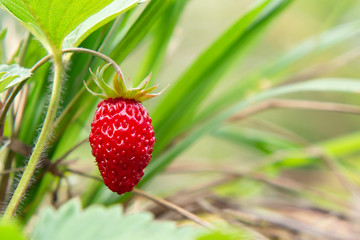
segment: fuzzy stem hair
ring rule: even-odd
[[[54,66],[54,79],[52,89],[52,93],[49,104],[43,127],[41,131],[38,139],[32,154],[30,158],[27,166],[15,191],[4,214],[3,219],[5,221],[9,221],[15,213],[30,182],[36,167],[38,163],[42,153],[46,146],[48,142],[48,137],[55,119],[57,110],[59,105],[60,98],[61,92],[61,85],[63,73],[62,56],[62,52],[56,49],[52,49]]]

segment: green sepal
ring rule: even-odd
[[[119,96],[124,95],[127,89],[123,78],[122,74],[118,72],[117,71],[113,79],[113,86],[114,90],[118,95]]]
[[[155,90],[159,85],[158,83],[157,85],[155,85],[143,91],[141,91],[141,96],[144,95],[145,95]],[[160,91],[162,92],[165,90]]]
[[[121,72],[117,71],[113,79],[113,88],[107,85],[103,78],[104,72],[110,64],[107,64],[98,68],[95,74],[90,70],[92,76],[97,86],[101,89],[104,94],[96,93],[92,91],[88,88],[86,84],[85,85],[86,88],[90,93],[103,99],[114,98],[133,99],[140,102],[157,96],[161,94],[165,89],[160,92],[156,94],[148,94],[156,89],[159,85],[156,85],[146,89],[150,80],[151,74],[148,75],[137,87],[133,88],[127,88],[125,84],[124,78]]]
[[[106,97],[104,94],[96,93],[91,90],[90,90],[85,81],[84,79],[83,83],[84,81],[84,85],[87,90],[88,91],[93,95],[98,97],[102,99],[107,99],[107,95]]]
[[[142,92],[141,94],[137,96],[138,101],[142,102],[143,101],[156,97],[162,94],[169,86],[168,84],[164,89],[159,92],[155,94],[146,94],[152,91],[158,87],[158,85],[154,85],[156,86],[151,87],[148,89]]]
[[[135,89],[144,90],[147,86],[151,78],[151,73],[138,85],[137,89],[136,87]]]
[[[90,70],[91,75],[92,75],[95,82],[104,93],[107,96],[111,98],[117,98],[118,96],[118,94],[110,87],[109,87],[103,79],[103,76],[104,72],[110,64],[107,64],[102,67],[99,67],[96,72],[96,74],[95,74]]]

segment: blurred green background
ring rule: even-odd
[[[310,37],[316,36],[328,29],[358,19],[358,13],[360,9],[360,2],[355,0],[338,1],[334,0],[321,0],[315,2],[311,0],[303,0],[293,2],[270,26],[251,51],[235,63],[233,68],[223,77],[222,84],[214,91],[213,95],[217,96],[234,83],[241,81],[243,76],[263,65],[267,65],[280,57]],[[234,1],[230,0],[220,1],[193,0],[188,3],[173,37],[164,67],[157,79],[163,86],[177,78],[203,49],[207,46],[237,18],[253,1]],[[237,124],[239,128],[243,126],[252,130],[264,127],[261,121],[286,129],[312,143],[319,142],[360,131],[359,116],[339,113],[290,109],[273,109],[262,113],[258,114]],[[275,77],[281,80],[305,76],[314,72],[313,78],[333,77],[358,78],[360,73],[359,43],[360,35],[318,54],[314,53],[298,63],[289,66],[286,73]],[[208,164],[218,166],[223,165],[240,170],[251,168],[261,156],[256,152],[243,146],[212,136],[208,136],[203,138],[178,158],[174,164],[182,166],[187,164],[194,165]],[[321,93],[299,93],[287,97],[323,101],[338,102],[359,105],[360,101],[356,94]],[[167,183],[169,190],[175,191],[174,184],[185,188],[193,182],[201,181],[201,176],[196,179],[192,178],[187,182],[183,181],[184,175],[174,177],[173,181],[169,180],[170,176],[159,177],[149,187],[155,191],[164,191],[163,184]],[[129,77],[136,75],[137,61],[145,53],[146,43],[135,51],[124,63],[122,67]],[[340,67],[327,69],[335,59],[341,59],[354,53],[353,58],[345,63]],[[271,86],[265,77],[263,81],[264,88]],[[359,160],[359,152],[351,158],[354,162]],[[202,176],[202,181],[208,181],[207,176]],[[151,107],[152,102],[145,104]]]
[[[293,2],[270,26],[251,51],[235,62],[234,66],[223,78],[222,82],[212,94],[218,96],[236,82],[241,81],[243,76],[263,65],[267,65],[295,47],[309,37],[319,35],[326,30],[338,25],[358,19],[358,13],[360,9],[360,2],[356,0],[339,1],[335,0],[302,0]],[[193,0],[188,3],[171,40],[164,65],[157,76],[156,80],[163,87],[175,80],[207,46],[245,11],[255,1],[245,0],[240,1],[228,0]],[[269,124],[288,130],[312,143],[318,142],[359,131],[360,127],[359,117],[354,115],[303,110],[273,109],[237,123],[238,127],[244,126],[249,130],[265,127],[258,123],[264,121]],[[358,36],[335,46],[319,54],[315,54],[295,64],[290,65],[284,74],[275,77],[282,80],[316,74],[312,77],[334,77],[355,78],[359,77],[360,49]],[[259,158],[259,154],[244,146],[238,145],[213,136],[206,136],[180,156],[174,164],[182,165],[202,163],[218,165],[228,164],[240,170],[249,168]],[[13,51],[25,33],[23,29],[13,18],[1,12],[0,17],[1,28],[7,27],[6,45]],[[360,105],[359,96],[331,93],[301,93],[290,97],[315,100],[339,102]],[[145,41],[127,57],[121,66],[128,79],[136,78],[136,72],[147,49],[149,41]],[[94,166],[89,146],[85,145],[68,157],[82,159],[81,166],[91,170]],[[148,187],[155,191],[165,191],[166,187],[159,187],[167,182],[170,188],[174,188],[174,182],[186,187],[189,182],[179,181],[177,176],[174,181],[163,181],[161,176]],[[350,54],[355,55],[348,61],[337,68],[326,69],[335,60]],[[264,77],[261,87],[266,88],[272,86]],[[157,104],[156,100],[145,103],[151,113],[152,105]],[[79,139],[85,138],[90,130],[85,127]],[[142,5],[136,11],[141,12]],[[357,155],[354,160],[359,160]]]
[[[224,173],[209,170],[230,170],[241,172],[249,171],[274,158],[285,161],[258,170],[270,177],[278,176],[288,178],[333,194],[342,200],[352,200],[349,193],[328,168],[305,149],[310,146],[321,146],[339,155],[340,171],[349,179],[359,185],[360,163],[360,124],[359,115],[330,112],[293,109],[272,109],[252,116],[241,121],[223,125],[218,129],[203,137],[184,152],[170,165],[169,169],[145,186],[145,191],[165,197],[201,186],[223,177]],[[296,0],[270,24],[264,33],[242,53],[222,78],[221,82],[201,106],[203,110],[211,103],[249,75],[259,74],[261,82],[245,95],[250,96],[257,90],[264,90],[281,84],[320,78],[349,78],[360,79],[360,27],[356,29],[355,36],[323,50],[320,48],[299,61],[290,64],[278,74],[275,69],[266,69],[309,38],[318,39],[325,31],[350,22],[359,21],[360,0]],[[154,69],[156,76],[154,82],[160,83],[161,88],[176,81],[195,59],[250,7],[256,1],[244,0],[191,0],[186,6],[172,37],[161,69]],[[282,200],[290,202],[298,199],[297,195],[286,195],[270,188],[258,181],[240,179],[213,188],[213,193],[247,204],[263,198]],[[151,44],[153,35],[149,34],[141,43],[120,65],[128,80],[138,79],[138,71]],[[360,100],[358,94],[319,92],[315,93],[300,93],[282,96],[282,98],[335,102],[360,106]],[[14,19],[0,12],[0,28],[9,28],[5,44],[14,50],[24,35],[24,30]],[[78,159],[74,169],[97,174],[90,147],[87,143],[69,155],[68,160]],[[89,180],[72,174],[69,178],[76,193],[82,192]],[[319,197],[304,195],[310,198],[318,206],[337,210],[341,207],[325,201]],[[91,116],[88,122],[77,139],[86,139],[90,130]],[[144,103],[151,115],[160,98]],[[145,5],[139,5],[132,16],[134,19],[144,9]],[[101,197],[105,199],[112,193],[103,191]],[[326,39],[331,42],[331,36]]]

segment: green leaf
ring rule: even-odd
[[[180,240],[193,239],[204,230],[193,227],[177,227],[175,223],[167,222],[156,222],[150,213],[145,212],[133,214],[124,214],[119,206],[115,206],[110,208],[106,208],[99,206],[92,206],[82,211],[81,205],[78,199],[74,199],[61,206],[57,211],[52,208],[47,208],[40,212],[39,218],[32,231],[32,240],[62,240],[66,239],[89,240],[97,240],[101,239],[106,240],[141,240],[145,239],[150,240],[166,240],[170,239],[175,240]]]
[[[111,53],[110,57],[118,62],[122,62],[129,53],[134,49],[150,30],[158,20],[158,19],[162,17],[163,12],[167,9],[174,0],[151,0],[147,6],[131,27],[127,32],[123,39],[118,43]]]
[[[73,31],[66,36],[63,44],[63,48],[77,47],[83,40],[93,32],[106,24],[114,19],[121,14],[134,7],[139,3],[139,0],[115,0],[107,6],[98,12],[91,16],[82,23],[76,27]]]
[[[346,135],[342,135],[338,137],[320,142],[315,145],[319,145],[323,148],[327,150],[326,151],[336,155],[337,156],[345,156],[353,154],[354,152],[358,152],[360,149],[360,131],[355,131],[357,132],[352,132]]]
[[[182,0],[180,1],[175,1],[166,9],[161,18],[155,26],[155,28],[152,34],[153,40],[151,45],[145,57],[141,67],[138,69],[136,77],[134,81],[135,85],[136,85],[147,75],[151,72],[153,78],[160,69],[162,63],[166,55],[168,49],[168,45],[173,34],[173,32],[184,9],[186,4],[188,3],[188,0]]]
[[[261,80],[266,79],[270,80],[272,83],[276,83],[283,79],[275,78],[287,71],[291,66],[299,61],[311,56],[315,56],[339,43],[343,42],[351,38],[359,35],[360,31],[360,21],[355,21],[337,26],[322,33],[311,37],[300,43],[295,47],[283,55],[267,62],[264,66],[257,68],[252,72],[238,81],[228,89],[221,96],[217,98],[200,113],[196,121],[199,121],[241,99],[250,90],[256,88]],[[293,70],[290,74],[293,74]]]
[[[16,17],[41,41],[45,48],[49,51],[53,46],[58,49],[61,49],[64,38],[80,24],[92,15],[98,12],[114,0],[78,0],[74,1],[70,0],[0,0],[0,3],[11,13]]]
[[[206,134],[218,128],[221,123],[234,114],[249,107],[251,104],[282,95],[301,92],[341,92],[358,94],[360,91],[360,81],[353,79],[322,79],[318,80],[315,80],[274,88],[260,93],[247,99],[241,101],[229,109],[203,123],[185,137],[173,147],[160,156],[154,161],[153,160],[145,170],[145,174],[142,183],[145,183],[158,173],[165,169],[175,158],[200,138]]]
[[[16,64],[8,65],[4,64],[0,64],[0,92],[2,92],[9,88],[14,86],[23,81],[31,77],[32,73],[31,74],[30,69],[28,69],[21,67]]]
[[[202,53],[166,94],[155,110],[153,116],[154,126],[159,140],[157,143],[157,150],[160,151],[165,148],[172,138],[189,127],[192,123],[194,113],[204,99],[208,96],[210,91],[214,88],[223,75],[229,68],[234,61],[241,55],[241,51],[245,51],[257,35],[269,22],[275,16],[289,4],[291,0],[265,0],[260,2],[250,9],[210,46]]]
[[[289,68],[293,64],[298,61],[307,57],[315,56],[320,53],[336,45],[352,38],[360,35],[360,21],[354,21],[350,22],[336,26],[324,32],[311,37],[302,42],[297,46],[285,54],[278,58],[273,61],[269,61],[267,65],[263,67],[262,71],[259,71],[263,73],[262,78],[272,78],[278,75]]]
[[[269,133],[262,130],[248,129],[237,129],[231,126],[227,126],[217,130],[213,134],[213,136],[226,140],[235,144],[239,144],[244,145],[248,148],[258,151],[261,153],[270,154],[279,150],[289,149],[298,147],[298,146],[274,134]]]

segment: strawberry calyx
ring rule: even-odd
[[[90,68],[90,72],[96,85],[100,88],[103,93],[97,93],[89,89],[85,82],[84,84],[87,90],[92,94],[102,99],[115,98],[132,99],[136,101],[141,102],[155,97],[161,94],[165,89],[164,89],[158,93],[150,93],[153,91],[159,86],[158,84],[154,86],[147,88],[149,81],[151,77],[150,73],[137,87],[133,88],[128,88],[125,83],[123,76],[118,70],[113,77],[112,85],[114,86],[110,87],[104,80],[103,75],[105,71],[110,64],[105,65],[97,69],[96,73],[93,73]]]

